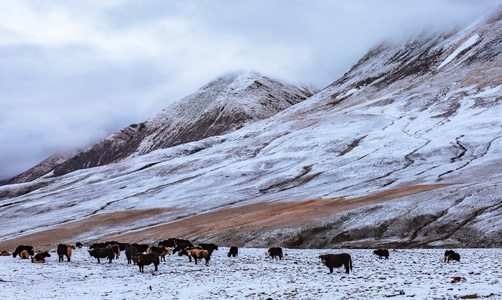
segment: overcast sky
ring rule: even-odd
[[[414,1],[392,0],[281,0],[172,0],[43,0],[0,0],[0,180],[9,178],[28,169],[54,153],[87,146],[130,124],[144,121],[173,102],[195,91],[206,83],[229,71],[251,70],[298,85],[311,85],[321,88],[336,80],[376,43],[388,38],[399,39],[416,34],[426,28],[446,28],[458,22],[467,22],[499,4],[502,0],[420,0]]]

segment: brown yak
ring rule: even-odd
[[[192,248],[194,249],[186,249],[187,255],[190,257],[194,258],[195,262],[195,264],[197,264],[197,260],[200,259],[204,258],[205,260],[205,265],[207,266],[209,265],[210,257],[209,251],[207,250],[196,248]]]

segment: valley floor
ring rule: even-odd
[[[173,255],[166,257],[167,262],[161,262],[158,271],[154,271],[153,265],[145,266],[145,273],[140,273],[136,265],[128,265],[124,254],[110,264],[106,262],[97,263],[96,259],[89,256],[86,248],[74,250],[71,262],[58,262],[57,254],[53,251],[45,264],[38,264],[12,257],[0,257],[0,299],[198,299],[386,299],[391,296],[395,299],[432,299],[479,298],[502,299],[502,265],[502,249],[454,249],[461,254],[461,262],[443,263],[444,249],[421,249],[391,250],[389,260],[380,259],[369,250],[356,249],[310,250],[284,249],[285,257],[281,260],[272,260],[264,256],[266,249],[256,248],[240,248],[238,258],[227,258],[228,248],[220,247],[213,255],[209,265],[189,263],[186,256]],[[348,252],[353,258],[353,271],[347,275],[342,267],[329,274],[328,268],[322,265],[318,258],[319,254]]]

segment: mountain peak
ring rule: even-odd
[[[242,71],[229,73],[219,77],[202,87],[194,93],[172,104],[162,111],[145,122],[147,128],[163,128],[163,132],[169,131],[169,138],[162,133],[152,133],[144,140],[139,148],[139,153],[144,154],[156,149],[165,148],[205,138],[211,136],[224,134],[238,129],[249,123],[265,119],[305,99],[309,96],[302,90],[295,86],[271,79],[253,71]]]

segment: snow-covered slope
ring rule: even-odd
[[[425,34],[402,45],[383,44],[373,49],[341,78],[310,98],[265,119],[251,123],[229,133],[196,138],[168,147],[160,136],[142,140],[138,145],[139,153],[115,163],[73,172],[57,177],[47,176],[28,183],[0,187],[2,228],[0,232],[0,246],[11,246],[22,241],[41,244],[56,241],[85,241],[114,238],[130,241],[152,241],[174,236],[215,242],[220,244],[261,247],[276,245],[319,248],[340,247],[415,246],[500,247],[502,239],[502,129],[502,10],[498,11],[457,32]],[[234,83],[243,94],[261,102],[263,95],[254,94],[254,83],[236,80],[229,84],[205,86],[200,92],[220,95],[214,101],[231,96]],[[205,107],[184,107],[182,102],[172,109],[185,120],[208,111]],[[164,119],[169,112],[164,111],[146,122],[152,124]],[[236,95],[234,103],[247,97]],[[154,144],[163,145],[150,152]]]

